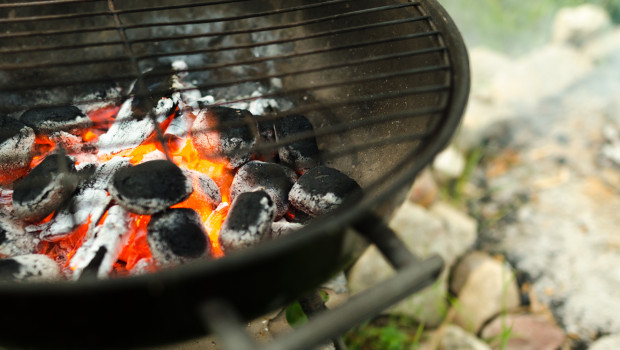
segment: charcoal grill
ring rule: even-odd
[[[215,261],[192,264],[146,276],[101,281],[57,282],[38,285],[0,282],[2,340],[8,344],[31,344],[64,347],[74,346],[155,344],[186,339],[206,333],[204,319],[206,301],[221,300],[243,319],[249,319],[290,302],[350,264],[372,240],[396,267],[403,268],[408,284],[393,284],[392,296],[378,294],[379,304],[356,313],[369,300],[359,300],[348,308],[362,318],[430,282],[442,266],[439,259],[417,262],[407,251],[403,251],[383,222],[404,198],[405,189],[424,166],[446,145],[458,124],[467,99],[469,84],[467,54],[458,30],[437,1],[373,0],[275,0],[169,1],[60,0],[54,1],[18,1],[0,4],[0,113],[16,116],[28,108],[104,99],[122,101],[130,95],[148,95],[146,80],[169,75],[169,63],[182,57],[188,64],[187,72],[200,90],[231,102],[269,96],[291,106],[277,115],[303,113],[313,122],[323,162],[356,179],[366,191],[364,197],[297,233]],[[123,89],[120,96],[109,96],[103,92],[115,85]],[[208,317],[211,330],[219,326]],[[310,346],[306,338],[296,346]],[[256,89],[261,96],[247,96]],[[294,348],[294,341],[281,348]]]

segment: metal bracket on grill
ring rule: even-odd
[[[264,346],[259,346],[250,339],[234,310],[225,303],[208,302],[203,309],[203,317],[207,325],[212,331],[221,336],[222,343],[226,349],[241,349],[280,350],[311,349],[327,342],[332,338],[336,338],[362,321],[370,318],[415,292],[420,290],[433,283],[440,273],[444,264],[442,259],[437,256],[421,261],[408,251],[404,244],[388,226],[379,218],[370,215],[353,226],[363,235],[376,245],[383,255],[398,271],[396,275],[374,287],[350,298],[345,304],[331,310],[318,311],[306,324]]]

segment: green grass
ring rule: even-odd
[[[552,20],[558,9],[565,6],[574,6],[585,3],[593,3],[604,7],[610,14],[616,23],[620,23],[620,0],[541,0],[530,1],[518,0],[479,0],[475,1],[453,0],[440,0],[441,4],[446,8],[461,30],[469,46],[483,45],[495,49],[514,54],[524,53],[548,41],[550,36]]]
[[[403,316],[391,316],[388,318],[381,318],[377,321],[371,322],[367,322],[347,333],[344,338],[347,347],[351,350],[372,350],[376,349],[387,350],[412,350],[419,349],[424,329],[424,324]]]

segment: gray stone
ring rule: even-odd
[[[488,97],[488,91],[489,85],[497,74],[510,68],[514,61],[508,56],[500,52],[484,47],[475,47],[469,50],[471,71],[471,81],[472,85],[471,96],[478,98],[483,98]]]
[[[471,248],[476,238],[476,222],[459,211],[442,202],[437,203],[427,210],[420,206],[406,201],[397,212],[390,225],[399,235],[410,250],[420,258],[426,258],[438,253],[442,257],[448,267],[461,255]],[[428,326],[437,326],[445,315],[447,307],[446,301],[447,291],[447,275],[445,271],[436,282],[422,291],[408,298],[396,306],[391,311],[401,313],[422,321]],[[379,284],[394,273],[393,269],[383,258],[375,247],[371,247],[363,254],[350,271],[348,276],[350,291],[354,294]]]
[[[593,66],[589,58],[570,47],[555,45],[549,45],[536,50],[516,61],[514,65],[497,75],[491,85],[490,98],[498,105],[508,106],[522,111],[527,107],[535,106],[545,99],[556,96],[587,75],[592,70]]]
[[[406,201],[399,209],[390,223],[390,227],[396,231],[407,246],[411,250],[419,257],[426,258],[434,254],[440,255],[444,260],[445,264],[449,266],[460,256],[472,247],[477,237],[477,224],[475,220],[467,215],[448,204],[440,201],[436,203],[427,210],[422,207]]]
[[[434,179],[431,171],[427,167],[419,174],[414,183],[409,194],[409,200],[413,202],[426,208],[430,207],[437,199],[439,191],[439,187]]]
[[[445,350],[490,350],[490,346],[472,334],[455,325],[448,325],[445,329],[439,348]]]
[[[504,350],[555,350],[560,348],[566,339],[566,335],[562,329],[548,320],[547,318],[540,315],[522,314],[511,314],[507,315],[500,315],[483,328],[481,335],[482,339],[486,340],[492,345],[493,349],[498,349],[502,348],[502,343],[505,337],[509,339],[504,343]]]
[[[497,260],[485,253],[479,252],[472,252],[465,256],[453,269],[451,287],[458,290],[457,299],[455,308],[456,312],[454,322],[458,325],[471,332],[477,333],[482,325],[492,317],[502,312],[513,309],[519,306],[520,302],[518,287],[512,271],[508,265]]]
[[[592,350],[615,350],[620,349],[620,334],[615,334],[613,335],[609,335],[601,338],[592,343],[589,349]]]
[[[432,167],[439,181],[455,179],[461,176],[465,168],[465,158],[463,154],[453,146],[449,146],[438,154],[433,162]]]
[[[602,7],[592,4],[584,4],[576,7],[564,8],[558,11],[554,20],[552,34],[552,39],[554,43],[575,45],[580,46],[592,39],[600,35],[611,27],[611,19],[608,13]]]

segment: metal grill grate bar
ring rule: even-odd
[[[273,26],[241,30],[235,30],[220,32],[213,32],[191,35],[157,37],[153,37],[142,39],[132,40],[130,44],[167,41],[181,40],[240,34],[250,34],[252,33],[287,29],[339,19],[352,16],[385,11],[385,8],[375,8],[371,10],[354,11],[343,14],[336,15],[282,25]],[[0,53],[20,53],[62,50],[123,44],[123,41],[111,41],[109,42],[100,42],[88,43],[77,45],[64,45],[33,47],[13,49],[0,49]],[[393,25],[429,19],[429,16],[422,16],[409,19],[372,24],[328,32],[326,33],[344,33],[357,30],[369,29],[385,25]],[[177,25],[204,24],[204,20],[197,23],[189,20],[185,22],[177,22]],[[140,27],[122,26],[126,30],[144,27],[141,24]],[[101,30],[116,30],[116,27],[105,27]],[[222,20],[222,22],[234,20],[238,18],[229,18]],[[306,39],[316,37],[308,35]],[[410,6],[413,4],[406,4],[405,5]],[[283,40],[281,43],[287,42]],[[273,43],[279,43],[274,41]]]
[[[199,20],[175,22],[145,23],[124,26],[127,29],[132,29],[167,26],[180,25],[187,25],[202,24],[252,18],[259,17],[258,14],[253,14],[243,18],[238,17],[231,17]],[[115,30],[115,27],[103,26],[105,27],[86,28],[78,30],[55,30],[41,31],[23,32],[0,34],[0,38],[26,37],[35,36],[43,36],[67,34],[83,33],[85,31],[93,32],[100,31]],[[303,10],[300,5],[299,7],[283,9],[278,11],[268,11],[261,13],[265,16]],[[306,6],[312,6],[309,8],[314,8],[346,2],[350,2],[353,0],[333,0]],[[179,8],[183,8],[183,5],[179,5]],[[153,10],[153,8],[149,8],[149,12]],[[249,1],[247,0],[237,0],[240,1]]]
[[[273,40],[250,44],[211,48],[210,49],[178,52],[171,52],[164,55],[150,55],[138,56],[137,59],[155,58],[169,56],[196,54],[253,48],[271,45],[278,45],[327,36],[336,35],[388,26],[427,20],[431,17],[427,16],[421,16],[406,19],[383,22],[328,31],[306,35],[277,40]],[[206,33],[202,34],[168,38],[154,38],[130,41],[130,45],[138,43],[193,39],[224,35],[239,34],[267,31],[278,29],[297,27],[322,21],[332,20],[329,18],[321,18],[316,20],[301,22],[284,26],[281,26],[251,30]],[[56,62],[47,62],[31,64],[22,64],[4,65],[0,66],[4,70],[10,70],[57,67],[92,64],[121,61],[126,59],[119,57],[96,60],[87,60]],[[5,53],[23,53],[43,51],[50,51],[114,45],[124,45],[125,41],[112,41],[108,42],[94,43],[66,46],[41,47],[33,48],[0,50],[0,54]],[[439,34],[439,32],[433,31],[431,32],[423,33],[428,35]]]
[[[102,2],[107,0],[49,0],[47,1],[35,1],[24,3],[6,3],[0,4],[0,8],[16,8],[25,7],[46,6],[53,5],[68,4],[81,3],[98,2]]]
[[[439,32],[426,32],[424,33],[417,33],[386,39],[376,40],[337,46],[309,51],[299,52],[266,57],[260,57],[255,59],[221,64],[207,65],[200,68],[200,71],[214,70],[231,67],[249,65],[270,61],[301,57],[310,55],[357,48],[373,45],[377,45],[395,41],[405,40],[436,35]],[[113,81],[124,81],[136,79],[135,75],[125,75],[123,76],[116,76],[97,79],[87,79],[65,80],[61,82],[42,83],[11,86],[4,87],[0,86],[0,91],[22,91],[37,88],[49,88],[70,85],[92,84]],[[190,51],[178,52],[168,54],[141,56],[135,59],[155,58],[160,57],[196,54],[210,52],[210,50],[194,50]],[[441,47],[437,49],[445,49]],[[128,60],[126,58],[121,60]]]
[[[240,2],[246,2],[252,0],[225,0],[223,1],[217,1],[194,3],[179,5],[174,5],[158,7],[150,7],[125,10],[100,11],[96,12],[80,13],[57,15],[34,16],[0,19],[0,23],[12,23],[31,22],[35,21],[37,22],[51,20],[86,18],[102,16],[106,16],[111,13],[120,15],[124,14],[144,12],[159,11],[207,6],[219,5]],[[104,0],[93,0],[96,1],[106,1]]]

